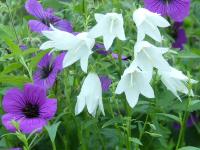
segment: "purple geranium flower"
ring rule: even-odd
[[[48,89],[52,87],[56,79],[58,72],[63,68],[62,65],[63,60],[66,53],[62,52],[64,53],[62,53],[54,59],[53,60],[53,55],[48,53],[42,58],[38,64],[38,68],[35,74],[34,75],[34,83],[39,85],[45,88],[46,89]]]
[[[28,13],[32,15],[38,19],[39,20],[30,20],[29,23],[28,23],[31,30],[31,31],[40,33],[44,30],[50,30],[50,24],[51,24],[57,28],[64,31],[71,32],[72,32],[72,27],[71,23],[58,17],[54,15],[54,11],[53,10],[49,8],[45,10],[40,3],[36,0],[28,0],[25,5],[25,7]]]
[[[26,84],[23,91],[22,91],[17,88],[13,88],[8,90],[5,95],[3,99],[2,104],[3,108],[6,113],[6,114],[2,116],[2,122],[6,129],[12,132],[16,132],[16,128],[12,125],[12,121],[15,121],[19,123],[19,129],[24,133],[30,133],[34,131],[40,132],[45,125],[46,125],[48,120],[49,120],[55,115],[57,108],[57,100],[55,99],[50,99],[46,97],[46,90],[37,85],[30,84]]]
[[[174,48],[180,48],[178,49],[183,50],[184,47],[183,47],[186,42],[187,44],[187,39],[185,31],[182,27],[183,23],[184,22],[175,22],[173,27],[174,33],[175,42],[172,44],[173,49]]]
[[[107,76],[100,76],[100,79],[103,93],[104,92],[108,92],[109,89],[112,82],[112,80]]]
[[[190,7],[190,0],[144,0],[145,9],[146,8],[150,10],[150,11],[158,13],[164,16],[169,16],[175,21],[180,22],[184,20],[184,18],[188,16],[189,15]]]

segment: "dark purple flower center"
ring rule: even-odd
[[[167,4],[171,2],[173,0],[160,0]]]
[[[41,73],[41,78],[43,79],[47,78],[52,71],[53,70],[53,66],[52,65],[48,65],[44,67],[43,66]]]
[[[36,104],[31,104],[30,103],[26,104],[26,105],[22,110],[23,114],[28,118],[35,118],[39,116],[39,106]]]
[[[49,27],[50,27],[51,21],[48,19],[45,19],[41,20],[43,24],[44,24]]]

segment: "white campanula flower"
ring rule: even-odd
[[[75,108],[75,114],[77,115],[82,112],[85,106],[87,106],[88,112],[93,116],[95,116],[96,112],[96,110],[99,106],[100,111],[105,115],[102,100],[102,89],[100,80],[97,74],[95,73],[89,73],[87,77],[85,79],[82,86],[81,91],[78,97],[77,98],[77,102]]]
[[[80,64],[83,71],[86,72],[87,72],[88,62],[89,57],[92,53],[92,48],[94,47],[95,41],[95,40],[88,37],[88,33],[87,32],[83,32],[76,35],[63,31],[58,30],[58,29],[53,28],[52,27],[53,31],[43,31],[43,33],[46,37],[50,39],[50,41],[48,41],[42,44],[40,48],[43,49],[53,48],[57,50],[68,50],[68,51],[63,61],[63,67],[67,67],[71,65],[77,61],[80,60]]]
[[[144,8],[138,8],[133,14],[133,19],[136,24],[138,32],[137,35],[137,40],[140,41],[144,39],[146,34],[147,35],[150,36],[150,37],[159,42],[161,42],[162,38],[159,30],[158,27],[166,27],[170,26],[169,22],[159,14],[151,12],[148,10]]]
[[[186,94],[191,94],[189,95],[193,96],[193,92],[191,89],[190,93],[187,87],[189,80],[189,78],[186,76],[180,71],[172,67],[171,67],[169,72],[167,71],[158,71],[159,75],[161,76],[161,80],[163,83],[167,88],[169,90],[180,100],[181,100],[181,99],[178,94],[178,92],[180,92]],[[192,79],[190,79],[190,82],[192,84],[193,84],[198,82]]]
[[[126,40],[123,25],[124,23],[122,14],[112,13],[108,13],[106,14],[95,14],[95,18],[97,22],[97,23],[89,32],[89,36],[93,37],[91,38],[96,38],[102,36],[103,36],[103,42],[106,49],[108,51],[112,44],[114,39],[117,37],[121,40]]]
[[[154,92],[150,84],[150,81],[152,77],[152,73],[151,71],[147,72],[143,71],[138,68],[136,63],[133,61],[129,67],[125,70],[118,84],[115,92],[116,94],[120,94],[124,92],[126,96],[128,103],[132,108],[137,104],[140,93],[141,94],[149,98],[154,98]]]
[[[168,48],[158,47],[155,46],[146,41],[140,41],[136,43],[134,47],[134,52],[135,60],[138,66],[143,70],[147,71],[147,70],[151,71],[153,68],[154,67],[160,70],[166,70],[164,71],[170,70],[170,66],[167,61],[166,61],[162,55],[168,51]]]

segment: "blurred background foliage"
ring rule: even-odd
[[[96,72],[101,75],[108,75],[113,81],[109,92],[103,94],[103,100],[106,114],[105,118],[99,114],[94,118],[88,115],[86,111],[80,115],[75,117],[74,112],[74,108],[77,96],[80,90],[85,74],[81,71],[78,63],[67,68],[59,75],[57,82],[53,89],[49,91],[49,97],[55,97],[59,100],[57,115],[49,124],[53,125],[60,121],[55,142],[58,150],[95,149],[134,149],[135,145],[140,145],[140,149],[147,150],[172,150],[176,146],[179,130],[178,124],[181,122],[183,111],[187,111],[193,116],[195,115],[198,119],[194,121],[192,126],[186,128],[185,133],[185,137],[182,142],[182,145],[200,147],[200,122],[198,121],[200,118],[200,100],[199,96],[200,92],[200,87],[198,83],[193,87],[195,95],[192,99],[192,103],[186,109],[187,97],[182,95],[183,102],[178,101],[161,83],[157,75],[152,83],[155,91],[156,99],[147,99],[141,96],[137,105],[134,109],[131,109],[126,102],[124,95],[114,95],[115,88],[123,71],[130,61],[125,61],[115,60],[110,56],[102,56],[95,53],[89,61],[90,67],[96,66]],[[30,31],[27,24],[29,19],[34,18],[28,14],[24,8],[25,0],[2,0],[0,3],[0,101],[6,90],[12,87],[23,87],[24,83],[32,82],[32,75],[36,68],[38,62],[48,51],[41,51],[38,49],[40,45],[45,39],[42,35],[37,34]],[[124,42],[116,40],[111,49],[116,53],[128,56],[133,59],[133,46],[136,40],[136,28],[132,20],[132,13],[139,5],[143,6],[142,0],[69,0],[40,0],[45,8],[50,7],[54,9],[57,15],[72,22],[74,31],[79,32],[88,30],[95,24],[94,13],[104,13],[114,11],[122,13],[125,21],[125,26],[127,41]],[[182,51],[172,49],[178,53],[176,54],[171,53],[166,56],[171,64],[182,71],[186,74],[190,74],[195,80],[200,80],[200,0],[192,0],[190,16],[184,21],[184,26],[188,39],[187,43]],[[22,147],[22,143],[16,136],[4,134],[8,133],[2,125],[0,128],[0,148]],[[40,134],[36,134],[37,139],[33,141],[32,149],[37,150],[51,149],[51,143],[46,129]],[[162,30],[163,35],[166,37],[162,45],[170,47],[174,40],[171,34],[173,29],[171,27],[166,30]],[[22,44],[26,46],[27,50],[21,50]],[[4,111],[0,108],[0,115]],[[191,147],[186,147],[186,149],[191,150]],[[173,21],[169,21],[173,24]]]

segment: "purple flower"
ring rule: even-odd
[[[104,92],[108,92],[110,86],[112,82],[112,80],[107,76],[100,76],[100,79],[103,93]]]
[[[106,52],[104,45],[102,44],[96,44],[95,47],[96,52],[100,54],[105,56],[109,54],[111,54],[114,59],[119,59],[119,55],[110,51],[111,50],[107,51]],[[122,55],[121,58],[123,60],[125,60],[130,59],[126,56]]]
[[[18,47],[20,47],[20,49],[24,51],[28,49],[28,47],[26,45],[22,44]]]
[[[22,150],[22,148],[10,148],[12,149],[8,149],[11,150]]]
[[[28,0],[25,5],[25,7],[28,13],[32,15],[38,19],[39,20],[30,20],[29,23],[28,23],[31,30],[31,31],[40,33],[44,30],[50,30],[50,24],[51,24],[57,28],[64,31],[71,32],[72,32],[72,27],[71,23],[58,17],[54,15],[54,11],[50,8],[49,8],[45,10],[40,3],[36,0]]]
[[[64,53],[62,53],[54,59],[53,60],[53,55],[48,53],[42,58],[38,64],[38,68],[34,75],[34,83],[39,85],[45,88],[46,89],[48,89],[52,87],[56,79],[58,73],[62,68],[62,64],[64,57],[66,53],[62,52]]]
[[[15,121],[19,123],[19,129],[24,133],[30,133],[34,131],[40,132],[45,125],[46,125],[48,120],[49,120],[55,115],[57,108],[57,100],[55,99],[50,99],[46,97],[46,90],[37,85],[30,84],[26,84],[23,91],[22,91],[17,88],[13,88],[8,90],[5,95],[3,99],[2,103],[3,109],[7,113],[2,116],[2,122],[6,129],[12,132],[15,132],[16,130],[11,121]]]
[[[175,21],[180,22],[184,20],[184,18],[188,16],[189,15],[190,7],[190,0],[144,0],[145,9],[146,8],[150,10],[150,11],[158,13],[164,16],[168,16],[172,18]]]
[[[181,22],[175,22],[174,25],[173,30],[174,28],[174,35],[175,41],[172,45],[173,48],[180,48],[178,49],[183,50],[184,47],[183,47],[186,42],[187,44],[187,39],[185,31],[182,27],[183,23]]]

